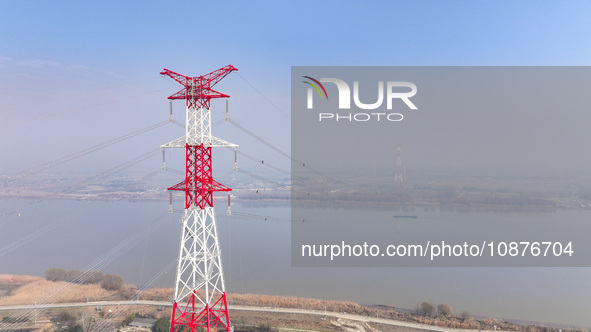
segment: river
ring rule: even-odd
[[[413,308],[422,301],[450,304],[455,312],[467,311],[475,315],[587,326],[591,326],[588,312],[591,307],[591,268],[421,267],[291,267],[290,228],[290,210],[289,206],[269,207],[251,207],[236,203],[232,209],[235,215],[227,216],[225,207],[217,209],[219,238],[221,243],[227,288],[229,292],[271,294],[352,301],[362,304],[381,304],[404,308]],[[103,272],[121,275],[126,282],[141,285],[152,284],[161,287],[172,287],[174,282],[174,267],[178,250],[180,213],[167,213],[169,203],[149,201],[131,202],[127,201],[21,200],[2,200],[0,207],[0,273],[43,275],[48,268],[81,269],[99,267]],[[515,213],[510,217],[547,222],[558,219],[591,220],[591,211],[570,210],[551,213]],[[468,214],[416,210],[419,219],[436,217],[443,221],[491,218],[490,212],[472,212]],[[153,280],[167,265],[171,266],[161,278]],[[278,218],[265,220],[251,215],[273,216]]]

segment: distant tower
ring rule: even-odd
[[[185,208],[181,221],[182,225],[171,324],[171,332],[197,332],[199,327],[207,332],[215,332],[218,328],[231,331],[227,305],[222,264],[213,204],[213,192],[218,191],[230,191],[231,189],[213,180],[212,173],[212,147],[230,147],[237,148],[237,145],[222,140],[211,135],[211,125],[210,102],[213,98],[228,98],[229,96],[213,90],[213,86],[226,76],[237,69],[230,65],[205,75],[196,77],[187,77],[165,69],[159,74],[168,76],[183,85],[183,89],[167,98],[186,100],[185,136],[161,146],[165,148],[185,148],[186,153],[185,180],[167,189],[185,192]]]
[[[400,145],[397,146],[395,170],[395,175],[394,180],[395,184],[399,183],[401,186],[404,182],[403,178],[403,172],[401,160],[401,150],[402,150]]]

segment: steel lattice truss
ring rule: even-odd
[[[229,65],[205,75],[196,77],[189,77],[164,69],[160,74],[168,76],[183,85],[183,89],[167,98],[172,99],[182,99],[186,101],[185,135],[161,147],[184,147],[186,152],[186,163],[185,180],[167,189],[185,192],[185,208],[181,222],[182,226],[175,287],[175,295],[171,323],[171,332],[187,331],[196,332],[197,327],[206,328],[208,332],[215,332],[219,327],[231,332],[227,306],[220,248],[217,233],[213,203],[213,192],[232,190],[214,180],[212,174],[212,147],[230,147],[237,148],[237,145],[222,140],[211,135],[211,123],[210,104],[212,98],[228,98],[229,96],[213,90],[212,87],[237,68]],[[181,305],[184,300],[187,304]]]

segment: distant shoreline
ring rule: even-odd
[[[404,211],[410,209],[423,209],[427,211],[458,212],[554,212],[558,210],[591,210],[591,205],[576,206],[578,204],[535,205],[467,203],[457,202],[415,201],[387,201],[381,200],[371,201],[329,200],[321,200],[321,194],[314,194],[315,199],[301,199],[295,198],[298,206],[309,208],[325,208],[328,201],[332,207],[347,209],[374,209],[398,211]],[[7,188],[0,188],[0,199],[31,200],[60,200],[109,202],[116,201],[143,202],[149,201],[158,202],[168,202],[168,193],[131,192],[121,191],[82,194],[78,193],[58,193],[36,190],[14,190]],[[243,195],[237,191],[238,197],[231,198],[233,203],[239,203],[249,206],[291,206],[292,200],[289,194],[284,193],[276,194],[272,192],[253,194],[249,190]],[[225,199],[225,196],[220,196],[215,199]]]

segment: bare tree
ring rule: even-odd
[[[463,321],[466,321],[471,319],[471,316],[469,312],[464,310],[460,315],[460,317],[461,317]]]
[[[107,290],[120,290],[123,285],[123,279],[119,276],[117,275],[107,274],[103,276],[105,277],[104,278],[101,283],[101,287]]]
[[[426,315],[431,315],[433,314],[435,309],[434,305],[427,301],[423,301],[420,305],[420,310],[421,314]]]
[[[99,271],[87,271],[87,273],[86,273],[88,276],[84,282],[86,284],[99,284],[103,281],[104,277],[103,273]]]
[[[445,316],[451,316],[453,313],[453,311],[450,305],[443,303],[444,304],[439,304],[437,307],[437,311],[438,315]]]
[[[66,280],[66,272],[64,269],[56,268],[51,268],[47,270],[46,270],[45,274],[46,280],[51,281],[62,281]]]
[[[67,270],[66,273],[66,281],[73,283],[81,283],[81,278],[83,274],[83,272],[79,270]]]
[[[85,332],[89,332],[93,329],[94,325],[94,318],[85,311],[82,311],[81,314],[81,321],[82,331]]]

